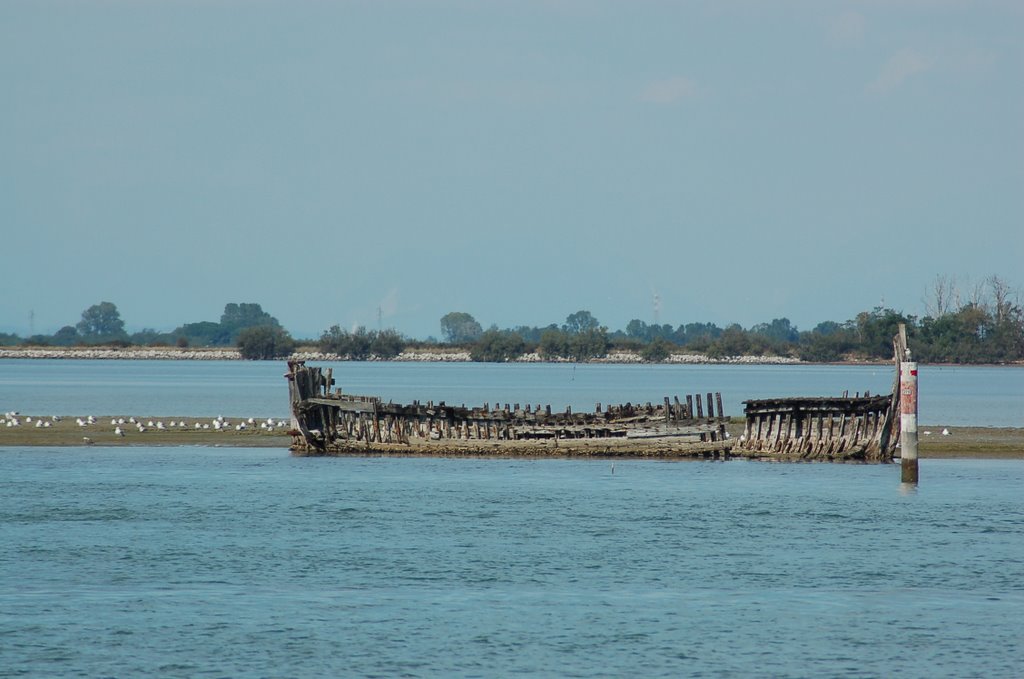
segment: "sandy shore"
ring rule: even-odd
[[[78,425],[78,415],[65,416],[55,422],[50,416],[41,419],[50,426],[36,426],[37,416],[30,413],[16,415],[17,426],[7,426],[4,418],[0,417],[0,446],[44,446],[55,447],[92,445],[111,446],[201,446],[288,448],[292,442],[288,426],[276,426],[272,429],[261,428],[261,422],[238,418],[226,418],[227,424],[218,429],[213,424],[213,418],[189,416],[152,416],[136,417],[143,425],[143,432],[124,415],[96,416],[94,424]],[[1024,428],[948,427],[930,425],[920,427],[919,454],[921,458],[1024,458]],[[385,446],[370,453],[446,455],[474,454],[485,455],[502,454],[501,448],[490,441],[453,441],[442,443],[421,442],[413,449],[398,445]],[[581,447],[583,454],[599,455],[604,445],[606,454],[613,456],[659,456],[658,445],[635,441],[609,444],[607,440],[595,440]],[[536,447],[536,454],[542,456],[566,456],[571,454],[563,443],[562,450],[550,444]],[[735,417],[729,428],[732,437],[737,438],[743,431],[743,421]],[[125,419],[124,425],[110,424],[112,420]],[[115,433],[115,426],[121,426],[123,437]],[[186,423],[185,427],[171,426],[171,422]],[[950,436],[940,435],[944,427],[949,429]]]

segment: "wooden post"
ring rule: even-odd
[[[901,364],[900,384],[901,432],[900,440],[901,444],[901,482],[911,484],[918,485],[918,435],[917,426],[918,404],[918,363],[905,359]],[[908,349],[906,353],[906,358],[910,358]]]

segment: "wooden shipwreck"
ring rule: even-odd
[[[728,438],[721,393],[687,395],[684,399],[664,397],[661,403],[627,404],[602,407],[598,403],[593,412],[553,411],[550,405],[490,404],[470,408],[433,402],[404,404],[387,403],[376,397],[346,394],[335,388],[332,370],[306,366],[304,361],[289,361],[288,383],[293,421],[293,453],[314,455],[375,452],[410,454],[528,455],[672,457],[726,457],[734,441]]]
[[[900,362],[907,351],[906,327],[901,324],[897,335],[893,338],[895,373],[892,394],[872,396],[867,392],[850,397],[846,391],[841,397],[803,397],[751,400],[745,401],[745,428],[735,447],[737,454],[752,457],[838,461],[891,462],[898,446],[900,433]]]
[[[782,398],[744,401],[746,420],[744,432],[737,442],[737,452],[750,456],[827,460],[858,460],[884,462],[892,459],[895,444],[893,433],[893,400],[891,395],[871,396],[866,393],[862,396]]]
[[[765,459],[890,462],[898,445],[900,429],[900,360],[907,348],[904,328],[894,340],[896,371],[892,394],[872,396],[868,393],[833,397],[796,397],[745,401],[745,427],[739,439],[729,438],[721,393],[693,394],[684,399],[664,397],[661,403],[596,406],[592,412],[552,411],[551,405],[489,404],[470,408],[430,402],[406,404],[385,403],[378,397],[346,394],[335,388],[332,370],[306,366],[304,361],[289,361],[288,382],[294,429],[292,451],[312,455],[376,452],[437,455],[525,455],[667,457],[707,457],[725,459],[730,454]]]

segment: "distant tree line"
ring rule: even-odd
[[[907,326],[909,344],[917,361],[952,363],[1004,363],[1024,360],[1024,317],[1019,294],[997,275],[965,292],[957,289],[952,279],[938,277],[926,303],[927,315],[920,318],[880,306],[842,322],[824,321],[808,331],[801,331],[785,317],[745,328],[735,323],[722,328],[712,323],[652,324],[633,318],[623,330],[611,331],[585,309],[568,315],[563,323],[540,327],[520,326],[503,329],[493,326],[485,330],[471,314],[461,311],[448,312],[439,320],[443,342],[412,340],[393,329],[369,330],[361,326],[348,331],[334,324],[313,342],[320,350],[353,360],[394,358],[409,346],[445,347],[467,351],[473,361],[504,362],[534,351],[543,358],[582,361],[606,356],[613,350],[638,352],[647,361],[658,362],[675,353],[704,354],[712,358],[759,355],[790,356],[813,362],[892,358],[892,338],[901,322]],[[128,335],[115,304],[101,301],[82,312],[81,320],[52,334],[26,338],[0,333],[0,345],[71,345],[237,346],[245,358],[267,359],[290,355],[297,343],[275,318],[254,303],[227,303],[219,322],[206,321],[187,323],[166,334],[147,329]]]
[[[328,353],[333,353],[350,360],[365,360],[372,357],[383,359],[393,358],[404,350],[408,340],[395,330],[391,329],[381,330],[368,330],[362,325],[349,332],[334,324],[320,336],[318,343],[319,350]]]
[[[452,312],[441,318],[441,330],[448,344],[468,349],[474,361],[506,361],[531,351],[549,359],[584,360],[606,356],[612,350],[635,351],[648,361],[661,361],[673,353],[703,354],[713,358],[768,355],[796,357],[810,362],[887,359],[892,357],[892,340],[901,322],[907,326],[909,344],[917,361],[937,363],[1004,363],[1024,360],[1024,317],[1019,294],[997,275],[965,292],[957,290],[950,278],[938,277],[927,303],[928,314],[922,318],[880,306],[843,322],[823,321],[809,331],[801,331],[785,317],[745,329],[736,323],[723,328],[712,323],[648,324],[638,319],[631,320],[624,330],[610,331],[599,323],[589,311],[582,310],[568,316],[564,324],[539,327],[492,328],[482,333],[480,324],[467,312]]]
[[[163,333],[150,329],[144,329],[129,335],[115,303],[103,301],[82,311],[81,319],[77,324],[64,326],[52,335],[34,335],[23,340],[15,335],[0,335],[0,344],[10,345],[51,346],[109,346],[122,347],[137,346],[218,347],[237,346],[245,358],[273,358],[290,354],[294,350],[295,342],[274,317],[262,310],[261,305],[256,303],[227,303],[219,322],[206,321],[187,323],[170,332]]]

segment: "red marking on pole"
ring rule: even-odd
[[[910,373],[913,376],[917,376],[918,372],[917,370],[911,370]]]

